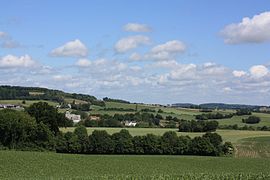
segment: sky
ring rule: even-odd
[[[212,0],[196,1],[172,0],[168,1],[156,0],[116,0],[112,1],[102,0],[72,0],[68,1],[60,0],[56,1],[52,0],[41,1],[31,0],[2,0],[0,8],[0,85],[9,85],[43,87],[69,92],[90,94],[100,98],[106,97],[122,99],[134,102],[169,104],[174,103],[203,103],[212,102],[246,104],[269,105],[270,93],[270,0],[265,0],[228,0],[220,1]]]

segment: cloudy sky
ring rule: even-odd
[[[186,1],[172,0],[168,1],[144,0],[116,0],[112,1],[102,0],[93,1],[83,0],[58,1],[52,0],[41,1],[29,0],[1,0],[0,18],[0,85],[38,86],[62,90],[70,92],[93,94],[99,98],[107,97],[124,99],[134,102],[159,103],[163,104],[181,102],[201,103],[210,102],[216,102],[269,105],[270,99],[270,0],[265,0],[256,1],[252,0],[228,0],[224,1],[208,0],[202,1],[192,0]]]

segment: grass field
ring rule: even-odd
[[[29,178],[34,179],[206,179],[270,179],[270,174],[269,170],[270,164],[270,159],[252,158],[209,157],[179,156],[155,156],[115,155],[74,155],[39,152],[0,151],[0,179],[25,179]]]
[[[261,118],[261,122],[257,124],[247,124],[242,122],[243,117],[244,118],[246,118],[249,116],[233,116],[233,117],[229,119],[225,119],[217,120],[218,121],[220,125],[232,125],[236,124],[240,127],[247,125],[248,126],[260,127],[265,126],[270,126],[270,114],[262,113],[253,113],[251,114]]]
[[[40,100],[25,100],[25,104],[22,104],[22,101],[24,100],[0,100],[0,104],[12,104],[19,105],[27,107],[34,103],[42,102],[46,102],[50,105],[54,106],[54,108],[57,104],[58,106],[58,103],[50,101]]]

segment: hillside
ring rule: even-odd
[[[95,105],[103,106],[105,105],[103,101],[99,100],[95,97],[90,95],[81,94],[73,93],[68,93],[58,90],[54,90],[45,88],[35,87],[31,87],[11,86],[0,86],[0,100],[40,100],[51,101],[56,102],[60,104],[65,103],[69,103],[69,102],[74,100],[81,101]]]

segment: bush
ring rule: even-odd
[[[246,119],[242,119],[243,124],[244,123],[251,124],[255,124],[260,122],[262,120],[258,117],[254,116],[251,116]]]

